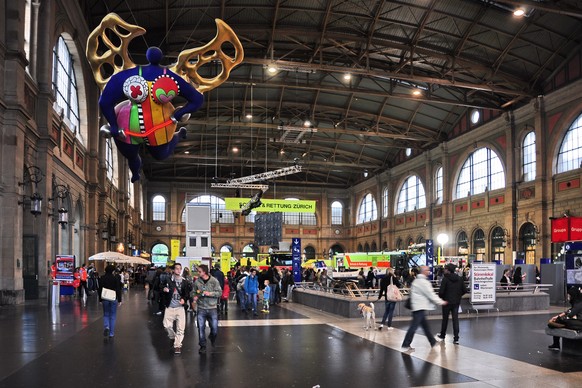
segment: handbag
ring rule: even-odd
[[[117,299],[116,292],[116,291],[109,289],[104,287],[103,289],[102,287],[101,298],[104,300],[110,301],[114,301]]]
[[[551,318],[548,322],[548,327],[553,328],[564,328],[566,327],[565,320],[562,316],[558,316],[554,318]]]
[[[398,287],[393,284],[393,279],[394,278],[390,277],[390,284],[387,288],[387,296],[386,296],[388,301],[397,302],[402,300],[402,295]]]
[[[412,309],[411,302],[411,297],[409,296],[406,300],[404,304],[404,306],[405,308],[410,310]]]

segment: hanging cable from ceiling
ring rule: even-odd
[[[125,0],[125,3],[133,19],[134,23],[138,26],[140,25],[135,15],[132,10],[132,9],[127,0]],[[141,36],[144,41],[146,49],[147,48],[149,48],[149,46],[146,39],[144,35],[141,35]],[[107,2],[105,2],[106,10],[107,8],[107,13],[110,13],[109,7],[107,4]]]
[[[254,122],[252,118],[253,117],[254,99],[254,94],[253,96],[254,91],[253,82],[252,71],[251,69],[250,80],[250,88],[251,100],[250,113],[251,117],[250,136],[251,151],[250,168],[251,172],[250,175],[253,175],[253,160],[255,156],[254,153],[253,129],[253,124]]]
[[[268,87],[265,87],[265,157],[265,169],[264,167],[265,172],[268,171],[268,124],[269,110],[268,91]]]
[[[215,170],[214,177],[218,179],[218,137],[219,123],[218,116],[219,112],[218,109],[219,101],[218,96],[218,92],[219,91],[215,90],[216,97],[215,118]]]

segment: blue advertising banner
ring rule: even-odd
[[[293,238],[291,247],[292,259],[292,268],[293,278],[296,283],[301,281],[301,238]]]
[[[429,268],[430,272],[429,276],[429,280],[433,280],[434,278],[434,270],[433,272],[434,264],[434,247],[433,240],[428,238],[425,242],[426,252],[426,264]]]

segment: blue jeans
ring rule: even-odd
[[[416,331],[420,325],[423,329],[423,330],[431,345],[432,346],[436,345],[436,341],[430,330],[425,314],[425,310],[419,310],[412,313],[413,317],[411,325],[408,330],[406,334],[403,342],[402,347],[409,347],[411,344]]]
[[[243,312],[246,308],[246,297],[244,289],[242,289],[237,291],[239,300],[239,305],[242,311],[243,309]]]
[[[255,312],[257,311],[257,294],[255,293],[251,294],[247,293],[246,296],[246,304],[247,310],[252,307],[252,311]]]
[[[275,304],[276,298],[277,284],[269,284],[270,290],[269,304],[271,305]]]
[[[392,323],[394,311],[395,310],[396,302],[386,300],[385,303],[385,311],[382,320],[381,325],[385,324],[387,320],[387,326],[390,327]]]
[[[113,337],[115,333],[116,314],[118,303],[117,301],[112,301],[102,300],[103,311],[104,325],[104,329],[109,329],[109,337]]]
[[[203,309],[199,308],[197,311],[197,318],[199,338],[199,344],[201,347],[206,346],[206,338],[205,334],[206,326],[206,322],[208,321],[210,328],[210,337],[212,342],[216,338],[218,329],[218,313],[216,308],[207,309]]]

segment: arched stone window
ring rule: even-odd
[[[474,195],[482,193],[488,190],[495,190],[505,187],[505,175],[503,167],[500,160],[495,152],[489,148],[484,147],[477,150],[469,155],[462,167],[458,177],[456,189],[455,199],[465,198],[470,195]]]
[[[579,115],[574,121],[566,133],[562,141],[558,154],[557,169],[557,173],[560,173],[580,168],[582,167],[582,143],[580,140],[582,137],[582,115]]]
[[[153,197],[152,202],[152,220],[155,221],[165,221],[166,219],[166,199],[161,195],[157,195]]]
[[[358,210],[357,221],[356,223],[359,224],[372,221],[377,220],[378,215],[377,214],[377,205],[375,200],[371,193],[367,193],[364,197],[361,202]]]
[[[531,181],[535,180],[536,174],[536,141],[535,132],[531,130],[525,137],[522,144],[522,173],[523,181]]]
[[[410,175],[404,182],[399,191],[396,214],[400,214],[418,209],[425,208],[426,204],[425,190],[423,185],[418,176],[414,175]]]

